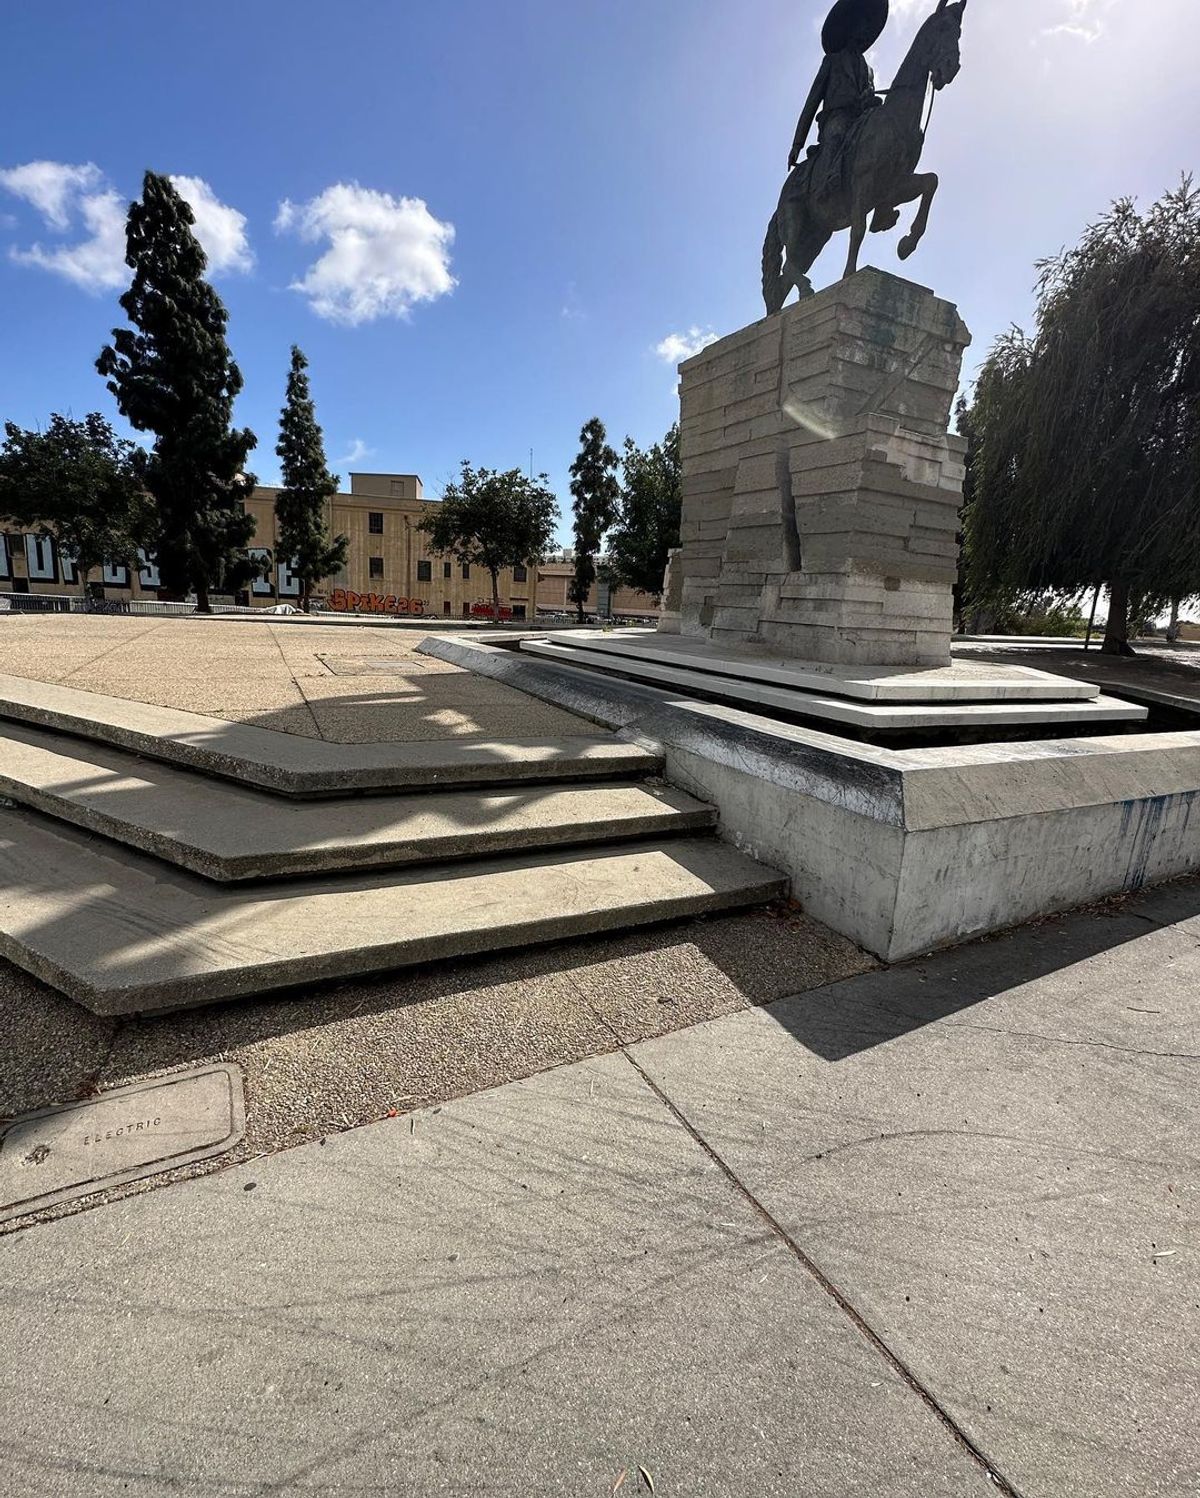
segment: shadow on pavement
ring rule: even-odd
[[[797,997],[768,1010],[772,1017],[807,1049],[827,1060],[838,1061],[886,1043],[993,998],[1147,937],[1152,932],[1200,917],[1200,881],[1188,879],[1056,917],[858,977]],[[1191,931],[1200,951],[1200,924]]]

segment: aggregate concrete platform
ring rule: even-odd
[[[0,796],[219,881],[247,880],[487,856],[509,852],[706,830],[716,824],[715,810],[667,786],[613,783],[559,784],[297,802],[58,733],[9,723],[0,729]]]
[[[23,678],[0,675],[0,717],[87,738],[140,754],[291,796],[336,795],[359,791],[404,790],[562,779],[576,780],[653,773],[661,762],[643,749],[600,735],[557,738],[450,738],[420,741],[342,744]]]
[[[748,664],[744,678],[733,677],[734,662],[723,657],[721,671],[692,669],[641,658],[638,651],[607,652],[590,648],[576,649],[567,638],[549,643],[525,639],[520,649],[535,657],[595,671],[606,671],[758,708],[780,711],[880,733],[929,732],[996,727],[1037,728],[1145,722],[1148,708],[1101,695],[1094,689],[1086,699],[1077,694],[1065,701],[1009,699],[974,701],[954,697],[925,703],[830,696],[813,691],[777,686],[755,679],[754,668]],[[1066,682],[1068,689],[1082,684]]]
[[[946,667],[862,665],[805,661],[753,647],[661,633],[653,629],[551,631],[544,638],[551,643],[602,654],[647,661],[826,695],[880,703],[1061,702],[1095,700],[1100,688],[1088,683],[1056,676],[1034,668],[972,660],[957,661]]]
[[[263,889],[215,886],[111,843],[99,844],[73,828],[49,824],[33,812],[0,809],[0,954],[100,1014],[136,1013],[192,1006],[328,979],[630,927],[769,901],[786,892],[787,879],[719,841],[690,838],[475,862],[467,865],[434,864],[415,872],[301,881]]]

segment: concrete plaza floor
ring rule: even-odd
[[[1200,1104],[1200,883],[1187,881],[888,970],[789,906],[155,1019],[100,1021],[9,966],[0,966],[0,1116],[202,1061],[235,1059],[247,1075],[248,1136],[224,1158],[7,1226],[0,1250],[0,1498],[346,1493],[656,1495],[666,1498],[1015,1494],[1028,1498],[1194,1497],[1200,1490]],[[330,738],[486,736],[545,712],[547,734],[577,720],[410,652],[420,636],[367,628],[0,616],[0,670]],[[331,662],[391,661],[383,674],[344,674]]]
[[[1078,914],[897,969],[870,973],[438,1106],[25,1230],[0,1241],[0,1494],[13,1498],[334,1493],[766,1495],[1023,1495],[1027,1498],[1186,1498],[1200,1486],[1197,1100],[1200,885],[1172,885],[1110,911]]]
[[[579,720],[558,709],[450,665],[415,653],[428,630],[418,629],[215,619],[0,613],[0,672],[337,742],[550,736],[579,733]]]

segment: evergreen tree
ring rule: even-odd
[[[342,534],[331,539],[325,509],[337,491],[339,477],[328,472],[321,428],[317,423],[307,375],[308,362],[300,349],[293,345],[284,406],[281,413],[280,436],[276,451],[281,461],[283,486],[275,498],[278,549],[300,581],[302,610],[309,613],[312,585],[340,570],[345,565],[349,539]]]
[[[985,599],[991,590],[1081,592],[1104,584],[1111,593],[1104,651],[1127,654],[1130,621],[1159,611],[1168,601],[1200,593],[1200,194],[1187,179],[1143,215],[1124,199],[1087,230],[1078,246],[1040,264],[1035,334],[1013,330],[996,341],[978,379],[968,421],[978,444],[971,466],[974,487],[965,524],[968,594]]]
[[[244,382],[226,343],[227,310],[204,277],[206,258],[193,232],[194,214],[166,177],[147,171],[141,200],[131,204],[128,216],[126,262],[134,272],[132,284],[119,301],[133,327],[114,329],[112,343],[103,349],[96,363],[121,411],[135,429],[155,434],[154,448],[140,460],[141,474],[158,510],[157,560],[164,591],[182,596],[194,587],[200,612],[210,612],[209,592],[241,588],[257,569],[244,552],[254,533],[254,520],[243,507],[256,482],[244,465],[256,441],[253,432],[231,426],[233,403]]]
[[[96,412],[78,422],[54,413],[45,432],[24,430],[10,422],[5,424],[6,440],[0,452],[0,518],[55,539],[61,554],[74,563],[84,592],[90,572],[105,562],[138,568],[137,547],[153,545],[154,509],[139,476],[135,445],[116,436],[110,424]]]
[[[643,452],[627,437],[622,458],[623,482],[618,518],[609,538],[609,571],[613,580],[644,592],[658,599],[661,595],[669,551],[680,544],[682,482],[679,427],[676,423],[662,440]]]
[[[480,567],[490,573],[495,621],[500,619],[499,573],[506,568],[524,565],[536,568],[553,539],[559,515],[558,503],[546,485],[547,474],[530,479],[518,469],[502,472],[473,467],[464,460],[458,480],[447,485],[441,502],[417,527],[430,536],[431,550],[455,557],[460,563]]]
[[[586,602],[596,578],[595,560],[605,533],[615,521],[620,497],[620,486],[616,477],[617,455],[607,443],[605,426],[594,416],[582,427],[580,452],[571,467],[571,491],[574,502],[574,576],[568,588],[568,599],[576,604],[580,623],[584,623]]]

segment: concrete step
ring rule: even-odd
[[[541,641],[608,656],[617,656],[819,694],[877,703],[908,704],[1095,700],[1100,690],[1096,684],[1029,667],[977,658],[955,657],[948,666],[856,665],[806,661],[748,645],[715,644],[706,639],[642,629],[554,631],[540,637]],[[757,588],[753,613],[757,617]]]
[[[787,879],[713,838],[660,841],[429,867],[410,872],[300,881],[268,888],[218,886],[20,809],[0,809],[0,954],[99,1014],[121,1014],[189,1007],[315,982],[519,947],[760,903],[786,893]]]
[[[607,734],[582,734],[578,737],[490,740],[482,737],[416,742],[339,744],[37,681],[0,674],[0,718],[56,730],[287,796],[325,796],[353,793],[607,778],[655,773],[662,766],[659,757]]]
[[[1092,700],[1043,701],[1009,700],[986,702],[933,701],[926,704],[872,700],[855,700],[775,685],[768,682],[667,665],[655,659],[640,659],[631,652],[616,654],[574,646],[564,641],[523,640],[521,651],[541,660],[667,687],[751,708],[763,708],[869,731],[890,733],[996,727],[1052,728],[1067,725],[1096,725],[1142,722],[1149,716],[1147,708],[1099,694]]]
[[[539,785],[295,802],[46,730],[10,724],[0,732],[0,796],[219,881],[269,878],[489,856],[525,850],[703,831],[716,825],[716,810],[664,785],[624,784]]]

